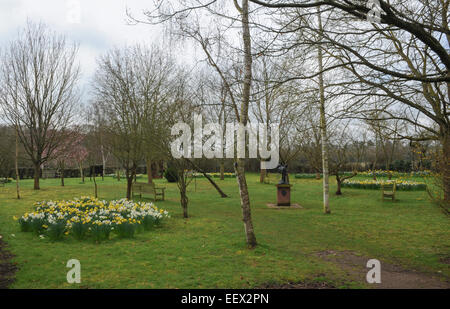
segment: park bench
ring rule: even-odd
[[[156,187],[154,183],[149,183],[137,182],[132,184],[132,196],[138,195],[142,198],[143,193],[144,194],[149,194],[153,195],[155,201],[157,201],[159,197],[161,199],[160,200],[164,201],[165,195],[165,188],[161,187]]]
[[[394,183],[383,183],[385,184],[381,184],[382,200],[383,202],[385,198],[391,198],[393,202],[394,200],[395,202],[395,198],[396,184]]]
[[[0,179],[0,186],[3,187],[4,187],[7,182],[8,182],[7,179]]]

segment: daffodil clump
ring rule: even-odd
[[[422,177],[432,175],[432,172],[428,170],[420,171],[404,172],[400,172],[388,170],[369,170],[367,171],[359,172],[358,175],[369,176],[384,177],[388,177],[390,176],[394,178],[401,177]]]
[[[150,230],[153,226],[157,225],[165,218],[169,217],[168,212],[162,209],[158,209],[153,203],[138,202],[130,201],[125,199],[108,201],[98,199],[90,197],[81,197],[80,199],[53,201],[44,201],[35,203],[33,212],[24,214],[18,221],[22,231],[29,232],[34,232],[40,236],[45,235],[54,240],[60,239],[67,235],[71,234],[76,238],[81,240],[91,236],[94,240],[99,241],[109,239],[111,232],[115,232],[119,237],[133,237],[136,231],[141,230]]]
[[[219,173],[205,173],[209,176],[215,178],[219,178],[221,174]],[[235,173],[224,173],[224,178],[231,178],[235,177]],[[194,172],[193,175],[196,178],[200,178],[205,176],[201,173]]]
[[[342,183],[342,187],[345,187],[359,189],[380,189],[382,184],[386,184],[395,183],[396,185],[396,190],[409,191],[417,191],[426,190],[427,187],[425,183],[421,182],[407,181],[399,179],[391,180],[381,180],[365,179],[367,180],[353,181],[346,180]]]
[[[315,173],[298,173],[293,176],[297,179],[315,179],[317,178],[317,174]],[[340,175],[343,176],[349,176],[353,174],[353,172],[341,172]],[[322,178],[323,176],[322,172],[321,174],[320,172],[319,177]]]

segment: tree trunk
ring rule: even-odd
[[[95,172],[93,176],[94,186],[94,197],[97,198],[98,196],[98,190],[96,181],[96,177]]]
[[[60,176],[61,182],[61,186],[64,186],[64,163],[61,163],[60,167],[60,171],[61,175]]]
[[[203,174],[206,179],[211,183],[221,196],[223,198],[229,197],[225,194],[215,182],[208,174],[192,161],[188,159],[184,159],[186,160],[192,165],[193,169]]]
[[[183,211],[183,218],[188,218],[188,198],[186,192],[187,188],[186,187],[186,183],[185,178],[184,171],[181,171],[179,174],[179,181],[178,185],[180,192],[180,201]]]
[[[220,164],[220,180],[224,180],[224,163],[223,159],[221,159]]]
[[[342,181],[340,177],[339,178],[339,174],[336,174],[337,188],[336,195],[342,195],[341,189],[341,185]]]
[[[102,161],[102,180],[104,181],[105,170],[106,164],[106,158],[105,158],[103,145],[100,146],[101,151]]]
[[[186,192],[182,191],[184,192],[181,192],[181,203],[183,210],[183,216],[184,218],[188,218],[188,197],[186,196]]]
[[[157,178],[161,178],[163,177],[160,173],[160,165],[161,161],[157,161],[155,165],[155,174]]]
[[[373,174],[373,178],[374,180],[378,179],[376,177],[375,169],[376,171],[376,166],[378,158],[378,135],[379,134],[375,133],[375,158],[372,167]]]
[[[235,166],[235,171],[239,188],[241,203],[242,212],[245,231],[246,234],[247,244],[250,248],[254,248],[257,244],[256,238],[252,222],[251,213],[250,200],[246,180],[244,167],[244,163],[242,159],[236,159]]]
[[[446,203],[446,205],[450,205],[450,132],[446,133],[448,134],[445,134],[442,140],[442,147],[443,147],[441,163],[442,165],[442,177],[444,196],[444,203]]]
[[[131,199],[132,185],[133,181],[135,177],[134,177],[136,173],[136,168],[134,167],[130,169],[128,168],[126,169],[127,187],[127,188],[126,198],[129,200]]]
[[[241,11],[242,19],[242,32],[244,52],[244,76],[242,92],[242,102],[239,121],[244,127],[247,123],[248,119],[248,111],[250,96],[252,77],[252,65],[251,42],[249,23],[249,5],[248,0],[242,0],[242,7]],[[248,247],[252,248],[256,247],[257,243],[252,223],[250,203],[248,188],[246,181],[244,162],[240,157],[235,160],[235,170],[239,188],[241,203],[243,219],[247,242]]]
[[[83,183],[85,182],[83,168],[82,164],[81,163],[79,167],[80,169],[80,173],[81,179]]]
[[[146,163],[148,178],[148,183],[152,183],[153,182],[152,167],[152,163],[151,159],[147,159]]]
[[[267,170],[262,168],[260,170],[260,183],[264,183],[264,182],[266,175]]]
[[[322,150],[323,181],[323,208],[325,214],[330,214],[331,212],[329,205],[329,173],[328,166],[327,131],[327,127],[325,115],[325,99],[324,90],[323,71],[322,48],[320,44],[318,46],[319,78],[320,105],[320,126],[321,130]],[[323,30],[322,25],[320,10],[318,6],[318,13],[319,29],[320,39],[322,39],[322,34]]]
[[[34,163],[34,190],[39,190],[40,188],[39,179],[40,181],[40,164],[38,163]]]
[[[117,173],[116,171],[117,175],[117,180],[120,181],[120,169],[117,169]]]
[[[133,175],[128,176],[128,175],[126,176],[127,180],[127,186],[126,197],[129,201],[131,198],[131,194],[133,179]]]
[[[16,133],[15,148],[16,146],[15,153],[15,165],[16,183],[16,187],[17,199],[20,199],[20,195],[19,174],[18,162],[19,152],[18,135],[17,128],[16,129]]]

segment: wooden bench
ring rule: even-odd
[[[163,201],[164,201],[165,197],[165,188],[161,187],[156,187],[154,183],[149,183],[137,182],[132,184],[132,198],[136,195],[140,195],[141,199],[143,194],[149,194],[153,195],[155,201],[159,199]]]
[[[6,186],[4,185],[9,181],[6,179],[0,179],[0,186],[2,187]]]
[[[383,183],[385,184],[381,184],[382,200],[383,202],[385,198],[391,198],[393,202],[394,200],[395,202],[395,198],[396,184],[394,183]]]

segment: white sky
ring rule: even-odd
[[[79,43],[78,61],[80,62],[82,73],[82,79],[80,85],[84,93],[83,98],[87,100],[87,91],[89,91],[89,82],[95,70],[97,57],[112,47],[132,44],[137,42],[147,44],[155,43],[159,45],[164,39],[161,26],[154,26],[141,24],[137,25],[128,25],[126,21],[126,7],[137,16],[142,17],[142,9],[151,9],[152,1],[134,0],[0,0],[0,46],[4,46],[17,35],[19,29],[24,27],[28,18],[35,22],[43,22],[53,30],[61,34],[65,34],[68,40]],[[79,23],[73,23],[77,15],[79,16]],[[190,57],[185,52],[183,57]],[[79,8],[79,15],[76,8],[78,4]]]

